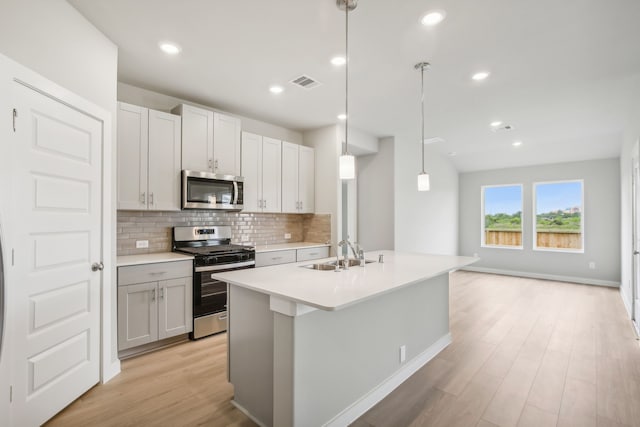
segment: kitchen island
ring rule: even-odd
[[[474,262],[477,258],[401,253],[391,251],[369,252],[366,259],[375,260],[363,267],[355,266],[339,272],[314,270],[304,267],[308,262],[213,274],[215,278],[229,283],[228,305],[229,311],[229,380],[234,386],[234,404],[260,425],[277,426],[347,425],[384,397],[452,342],[449,330],[449,272]],[[384,258],[384,263],[377,263],[380,253]]]

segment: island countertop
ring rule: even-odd
[[[341,309],[363,301],[448,272],[476,262],[478,258],[458,256],[434,255],[388,251],[376,251],[366,253],[366,260],[375,260],[364,267],[355,266],[339,272],[314,270],[301,267],[313,263],[320,263],[336,260],[332,258],[266,267],[211,274],[213,278],[275,297],[323,310],[331,311]],[[377,263],[380,254],[384,254],[384,263]]]

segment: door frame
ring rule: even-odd
[[[640,250],[639,240],[640,226],[640,137],[634,144],[632,148],[631,177],[631,203],[632,241],[631,270],[632,276],[631,280],[630,311],[630,316],[637,333],[640,332],[639,325],[639,320],[636,315],[640,307],[636,306],[640,293],[640,256],[635,253]]]
[[[101,259],[106,267],[102,272],[100,295],[101,300],[100,305],[101,312],[100,319],[100,381],[104,384],[120,372],[120,361],[117,356],[117,289],[115,285],[115,236],[114,185],[113,180],[115,176],[113,159],[116,147],[112,138],[114,125],[111,112],[58,85],[37,73],[5,56],[0,53],[0,69],[3,69],[1,85],[7,88],[16,83],[20,84],[93,118],[102,124],[102,177],[101,188],[102,192],[101,207]],[[5,111],[11,111],[13,99],[5,99],[0,106]],[[15,315],[10,304],[8,304],[7,327],[11,329],[11,320]],[[11,288],[12,276],[11,267],[7,266],[7,288]],[[7,249],[13,247],[12,240],[13,236],[9,233],[5,238]],[[19,213],[9,216],[9,221],[14,220]],[[114,109],[116,104],[114,99]]]

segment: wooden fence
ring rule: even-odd
[[[582,249],[582,235],[580,232],[568,231],[538,231],[536,236],[537,242],[537,247],[542,248],[573,249]],[[485,245],[490,246],[513,246],[517,247],[522,246],[522,234],[520,231],[506,230],[485,230]]]

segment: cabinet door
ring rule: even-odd
[[[246,132],[242,132],[241,174],[244,178],[243,195],[243,210],[251,212],[261,212],[262,188],[262,183],[261,179],[262,173],[262,137],[258,135]]]
[[[149,109],[149,122],[148,193],[149,210],[174,211],[179,211],[181,207],[180,201],[181,141],[181,120],[179,116]]]
[[[218,113],[214,113],[214,134],[213,149],[214,173],[226,175],[240,176],[240,171],[241,167],[240,162],[241,134],[241,123],[240,119]]]
[[[157,282],[150,282],[148,283],[137,284],[118,287],[118,349],[122,350],[158,340],[158,316],[157,293]]]
[[[158,282],[158,301],[159,305],[158,320],[159,322],[158,339],[162,339],[191,332],[193,323],[192,312],[192,277],[181,278],[163,281]]]
[[[262,186],[263,212],[282,212],[282,145],[281,141],[264,136],[262,146]]]
[[[117,127],[117,187],[118,209],[143,210],[147,209],[147,168],[148,146],[148,109],[134,105],[118,102]]]
[[[282,212],[289,213],[298,213],[299,200],[298,197],[298,157],[299,149],[297,144],[288,143],[283,141],[282,144]]]
[[[198,108],[186,105],[181,105],[179,110],[182,117],[182,169],[200,171],[213,171],[213,112]]]
[[[313,213],[315,210],[315,153],[313,148],[303,146],[299,146],[299,175],[298,179],[299,185],[298,191],[300,204],[300,212],[305,213]]]

